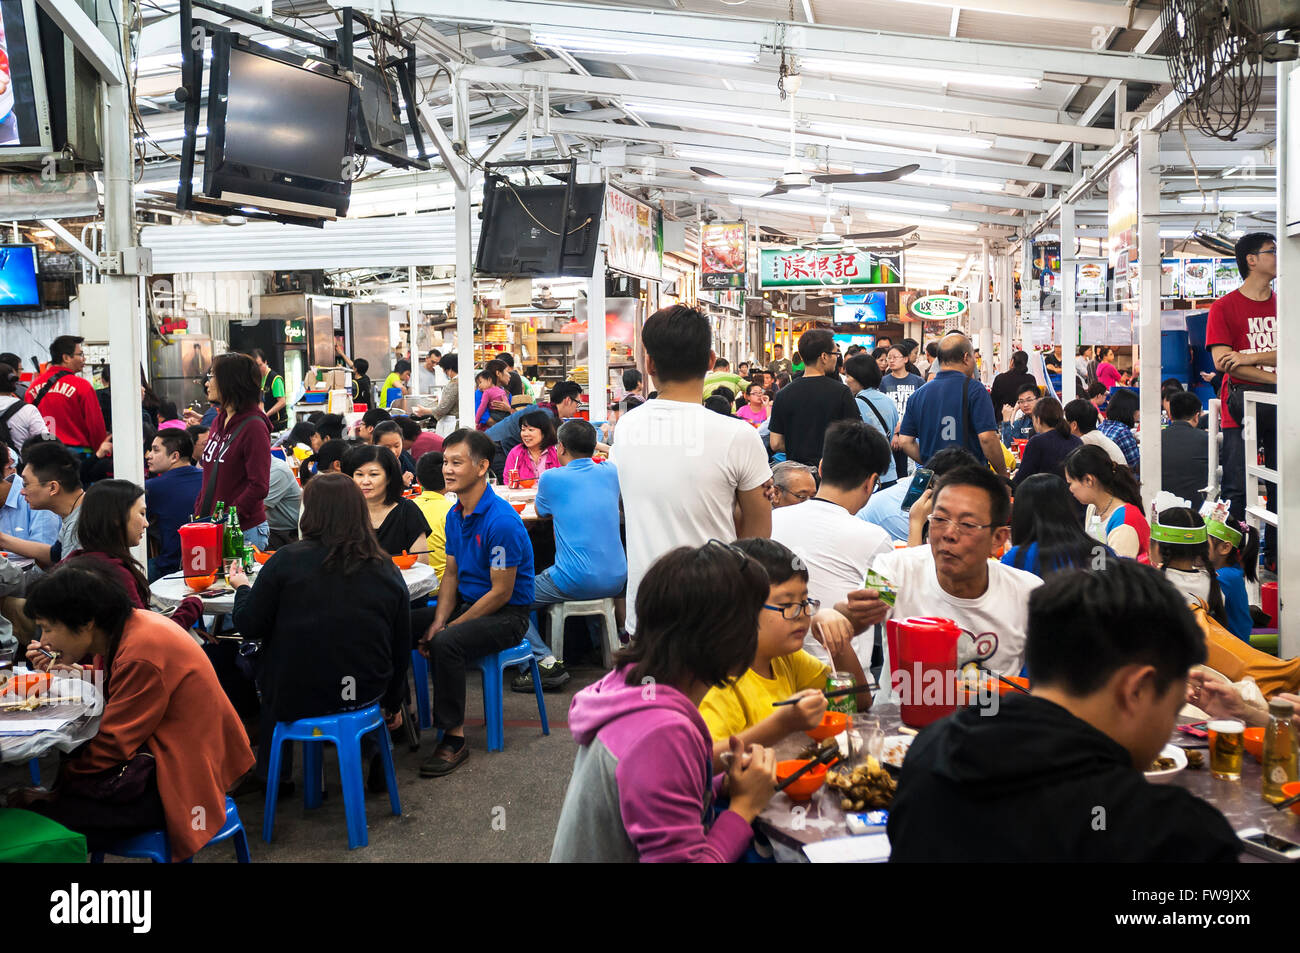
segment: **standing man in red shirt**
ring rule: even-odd
[[[1212,355],[1217,369],[1224,373],[1220,396],[1222,403],[1222,493],[1236,519],[1243,519],[1246,503],[1245,464],[1256,458],[1259,443],[1263,443],[1266,467],[1277,467],[1276,436],[1276,407],[1257,404],[1255,435],[1243,433],[1241,390],[1276,391],[1276,299],[1271,284],[1277,273],[1276,242],[1271,233],[1257,232],[1245,235],[1236,243],[1236,256],[1243,286],[1215,301],[1209,312],[1205,342]],[[1272,531],[1265,533],[1265,563],[1271,567],[1275,564],[1276,543]],[[1268,484],[1268,510],[1276,512],[1276,485]]]
[[[64,335],[54,339],[50,347],[51,363],[28,387],[25,399],[37,407],[45,421],[49,433],[82,457],[94,454],[108,434],[93,384],[79,375],[85,364],[82,337]]]

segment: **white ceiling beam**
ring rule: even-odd
[[[1159,84],[1170,82],[1169,70],[1163,58],[1120,53],[913,35],[800,23],[798,33],[787,39],[801,55],[821,55],[945,64],[949,67],[996,70],[1010,62],[1021,68],[1054,73]],[[451,22],[528,26],[535,30],[602,31],[679,45],[685,36],[703,46],[776,48],[780,27],[770,20],[724,15],[709,15],[646,9],[599,8],[599,20],[591,4],[563,3],[550,0],[401,0],[401,12]],[[1038,3],[1038,15],[1054,13],[1058,0],[1049,5]],[[345,7],[354,0],[328,0],[333,7]]]
[[[1159,12],[1155,10],[1137,10],[1134,4],[1111,2],[1107,0],[1051,0],[1050,5],[1037,0],[960,0],[960,8],[974,11],[1047,19],[1130,29],[1147,29],[1158,20]],[[959,8],[952,0],[894,0],[922,5]]]
[[[461,169],[465,162],[454,149],[450,137],[437,118],[432,114],[427,105],[422,104],[416,108],[418,113],[439,151],[445,167],[458,187],[465,187],[464,176]]]
[[[989,160],[941,156],[920,150],[835,142],[830,143],[836,157],[887,167],[894,167],[901,161],[916,162],[929,171],[1068,186],[1075,179],[1069,173],[1044,171],[1033,167]],[[547,134],[562,133],[598,139],[615,139],[728,150],[742,150],[767,155],[784,156],[782,152],[773,148],[772,140],[759,138],[759,130],[746,129],[741,140],[731,135],[653,128],[552,117],[549,121]],[[796,143],[824,146],[828,143],[824,138],[797,134]]]
[[[123,86],[125,79],[119,57],[114,45],[77,4],[58,0],[38,0],[40,7],[71,40],[76,48],[91,64],[104,82],[112,86]]]
[[[1038,140],[1078,142],[1110,148],[1117,139],[1113,130],[1084,128],[1065,123],[1049,123],[991,117],[963,116],[904,108],[796,97],[796,117],[904,125],[922,129],[955,131],[965,134],[1004,136],[1009,147],[1038,151]],[[789,110],[776,93],[727,91],[714,86],[651,83],[613,78],[549,73],[531,73],[527,68],[465,67],[461,73],[468,82],[583,93],[598,96],[667,100],[705,106],[724,98],[719,107],[771,111],[775,119],[783,119]],[[864,117],[864,105],[870,111]]]

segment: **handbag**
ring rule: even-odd
[[[142,748],[125,763],[92,775],[64,774],[59,785],[61,792],[100,802],[120,804],[132,802],[141,798],[151,786],[155,786],[156,760],[151,753]]]

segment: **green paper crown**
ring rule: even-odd
[[[1207,528],[1203,525],[1199,527],[1177,527],[1163,525],[1157,522],[1151,525],[1150,538],[1155,541],[1168,544],[1183,545],[1202,543],[1207,542]]]
[[[1241,532],[1228,526],[1222,522],[1211,520],[1206,520],[1206,527],[1208,535],[1226,542],[1235,547],[1240,546],[1243,537]]]

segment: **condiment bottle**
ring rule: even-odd
[[[1263,751],[1263,772],[1262,795],[1268,802],[1277,803],[1286,799],[1281,787],[1286,783],[1300,780],[1300,756],[1297,745],[1297,733],[1292,721],[1294,706],[1291,702],[1275,698],[1269,702],[1270,720],[1265,732]]]

